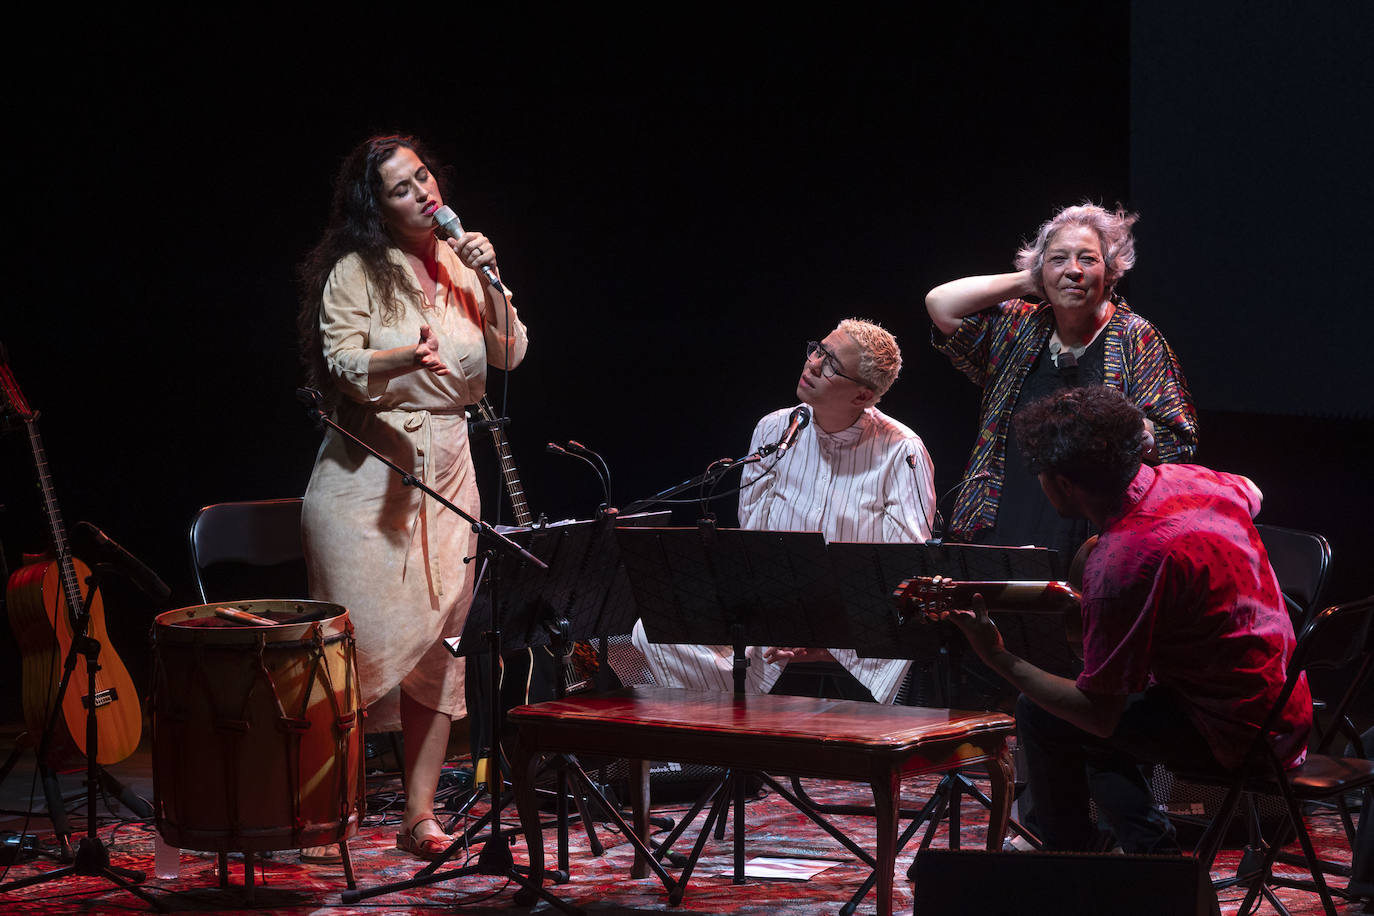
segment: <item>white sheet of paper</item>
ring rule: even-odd
[[[802,858],[755,857],[745,862],[745,875],[749,878],[765,878],[803,881],[808,880],[823,871],[840,863],[836,861]],[[733,875],[733,865],[717,873],[721,876]]]

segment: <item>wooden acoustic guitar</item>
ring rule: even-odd
[[[87,754],[87,707],[96,709],[97,763],[110,766],[134,753],[141,738],[142,710],[132,679],[108,638],[100,593],[88,590],[89,568],[72,556],[37,427],[37,414],[29,407],[7,363],[0,354],[0,392],[8,409],[23,421],[27,429],[56,559],[38,557],[10,575],[7,591],[10,624],[22,656],[22,701],[25,725],[35,745],[44,732],[72,644],[85,636],[100,643],[93,696],[89,694],[88,659],[79,652],[43,762],[59,768]],[[88,603],[88,616],[83,622],[79,610]]]

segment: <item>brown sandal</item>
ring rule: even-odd
[[[421,837],[416,834],[416,829],[428,821],[433,821],[438,824],[437,817],[429,816],[418,821],[407,830],[396,834],[396,848],[420,858],[432,861],[439,858],[453,842],[453,837],[441,832],[440,834]]]
[[[331,844],[323,846],[307,847],[300,849],[300,858],[303,863],[314,864],[337,864],[343,861],[342,851],[339,844]]]

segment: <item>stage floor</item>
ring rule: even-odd
[[[792,914],[810,916],[836,913],[867,875],[867,870],[781,798],[769,794],[748,802],[747,856],[835,862],[808,880],[752,879],[742,886],[731,883],[731,833],[722,841],[710,840],[679,908],[671,907],[658,879],[631,880],[628,876],[633,855],[630,845],[604,824],[597,828],[607,854],[591,857],[583,829],[573,826],[570,883],[549,887],[556,896],[599,916],[668,912],[689,916],[701,914]],[[99,804],[100,837],[115,864],[149,873],[142,886],[175,913],[269,912],[294,915],[441,911],[478,914],[527,911],[514,903],[515,885],[503,878],[483,875],[457,877],[426,887],[368,898],[350,906],[342,904],[343,872],[341,865],[303,865],[295,851],[276,852],[261,862],[251,907],[244,896],[242,859],[231,856],[229,889],[218,887],[215,855],[183,852],[178,879],[153,878],[153,829],[102,798]],[[395,849],[400,781],[391,775],[370,778],[371,809],[360,835],[349,843],[360,890],[409,878],[425,864]],[[70,877],[0,894],[0,913],[123,913],[149,911],[146,903],[98,878]],[[0,831],[19,831],[29,806],[33,752],[24,753],[0,788]],[[136,754],[111,768],[111,773],[140,796],[152,799],[151,757],[145,744]],[[1333,815],[1309,820],[1321,853],[1348,864],[1349,854]],[[81,836],[86,823],[83,771],[61,776],[72,828]],[[867,803],[866,791],[859,785],[806,781],[812,796],[828,802]],[[899,858],[893,911],[911,914],[917,889],[905,877],[915,842]],[[964,849],[982,848],[986,812],[966,800],[961,838]],[[1280,895],[1295,916],[1321,913],[1316,895],[1286,890]],[[835,819],[843,831],[871,849],[871,820],[852,816]],[[40,857],[9,868],[4,882],[52,870],[58,863]],[[904,788],[903,805],[917,807],[937,782],[933,777],[910,781]],[[1227,850],[1217,864],[1214,878],[1233,872],[1239,853]],[[51,825],[45,816],[34,816],[28,830],[51,842]],[[1221,913],[1234,914],[1242,896],[1233,889],[1222,893]],[[655,813],[679,819],[688,809],[685,801],[655,807]],[[0,734],[0,752],[8,756],[17,728]],[[871,891],[858,908],[858,914],[873,914],[876,901]],[[475,864],[480,843],[472,847],[473,858],[456,855],[450,865]],[[522,839],[511,845],[516,863],[527,861]],[[554,831],[546,830],[548,862],[553,863]],[[1361,904],[1337,904],[1342,913],[1364,913]],[[943,826],[931,845],[944,848],[949,843]],[[35,785],[34,808],[43,810],[42,792]],[[533,912],[557,912],[541,901]],[[693,831],[677,847],[687,853]],[[1112,913],[1111,900],[1103,900],[1102,913]],[[515,826],[513,805],[504,820]],[[479,802],[473,813],[480,816],[487,806]]]

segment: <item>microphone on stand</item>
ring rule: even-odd
[[[95,526],[87,521],[80,521],[75,528],[87,535],[99,552],[108,559],[110,566],[121,572],[136,584],[144,593],[157,600],[164,600],[171,595],[171,588],[145,564]]]
[[[988,471],[980,471],[961,480],[948,490],[935,503],[933,517],[927,517],[928,528],[932,531],[931,537],[927,544],[937,546],[942,543],[943,521],[939,508],[950,496],[967,484],[979,480],[990,478],[992,474]]]
[[[583,455],[552,442],[546,444],[546,451],[553,454],[557,454],[576,459],[581,461],[592,467],[602,485],[605,502],[604,506],[609,508],[610,504],[609,482],[607,477],[595,463]]]
[[[446,205],[438,208],[431,216],[436,228],[435,232],[436,236],[451,238],[456,240],[464,234],[464,230],[456,212]],[[483,264],[480,268],[489,283],[504,295],[507,291],[490,265]]]
[[[575,440],[569,440],[566,447],[579,454],[592,457],[599,464],[606,494],[607,507],[610,505],[611,475],[607,464],[602,455]]]
[[[776,449],[780,458],[789,448],[793,446],[800,432],[808,426],[811,420],[811,409],[805,405],[800,405],[792,411],[789,417],[789,425],[786,430]]]

